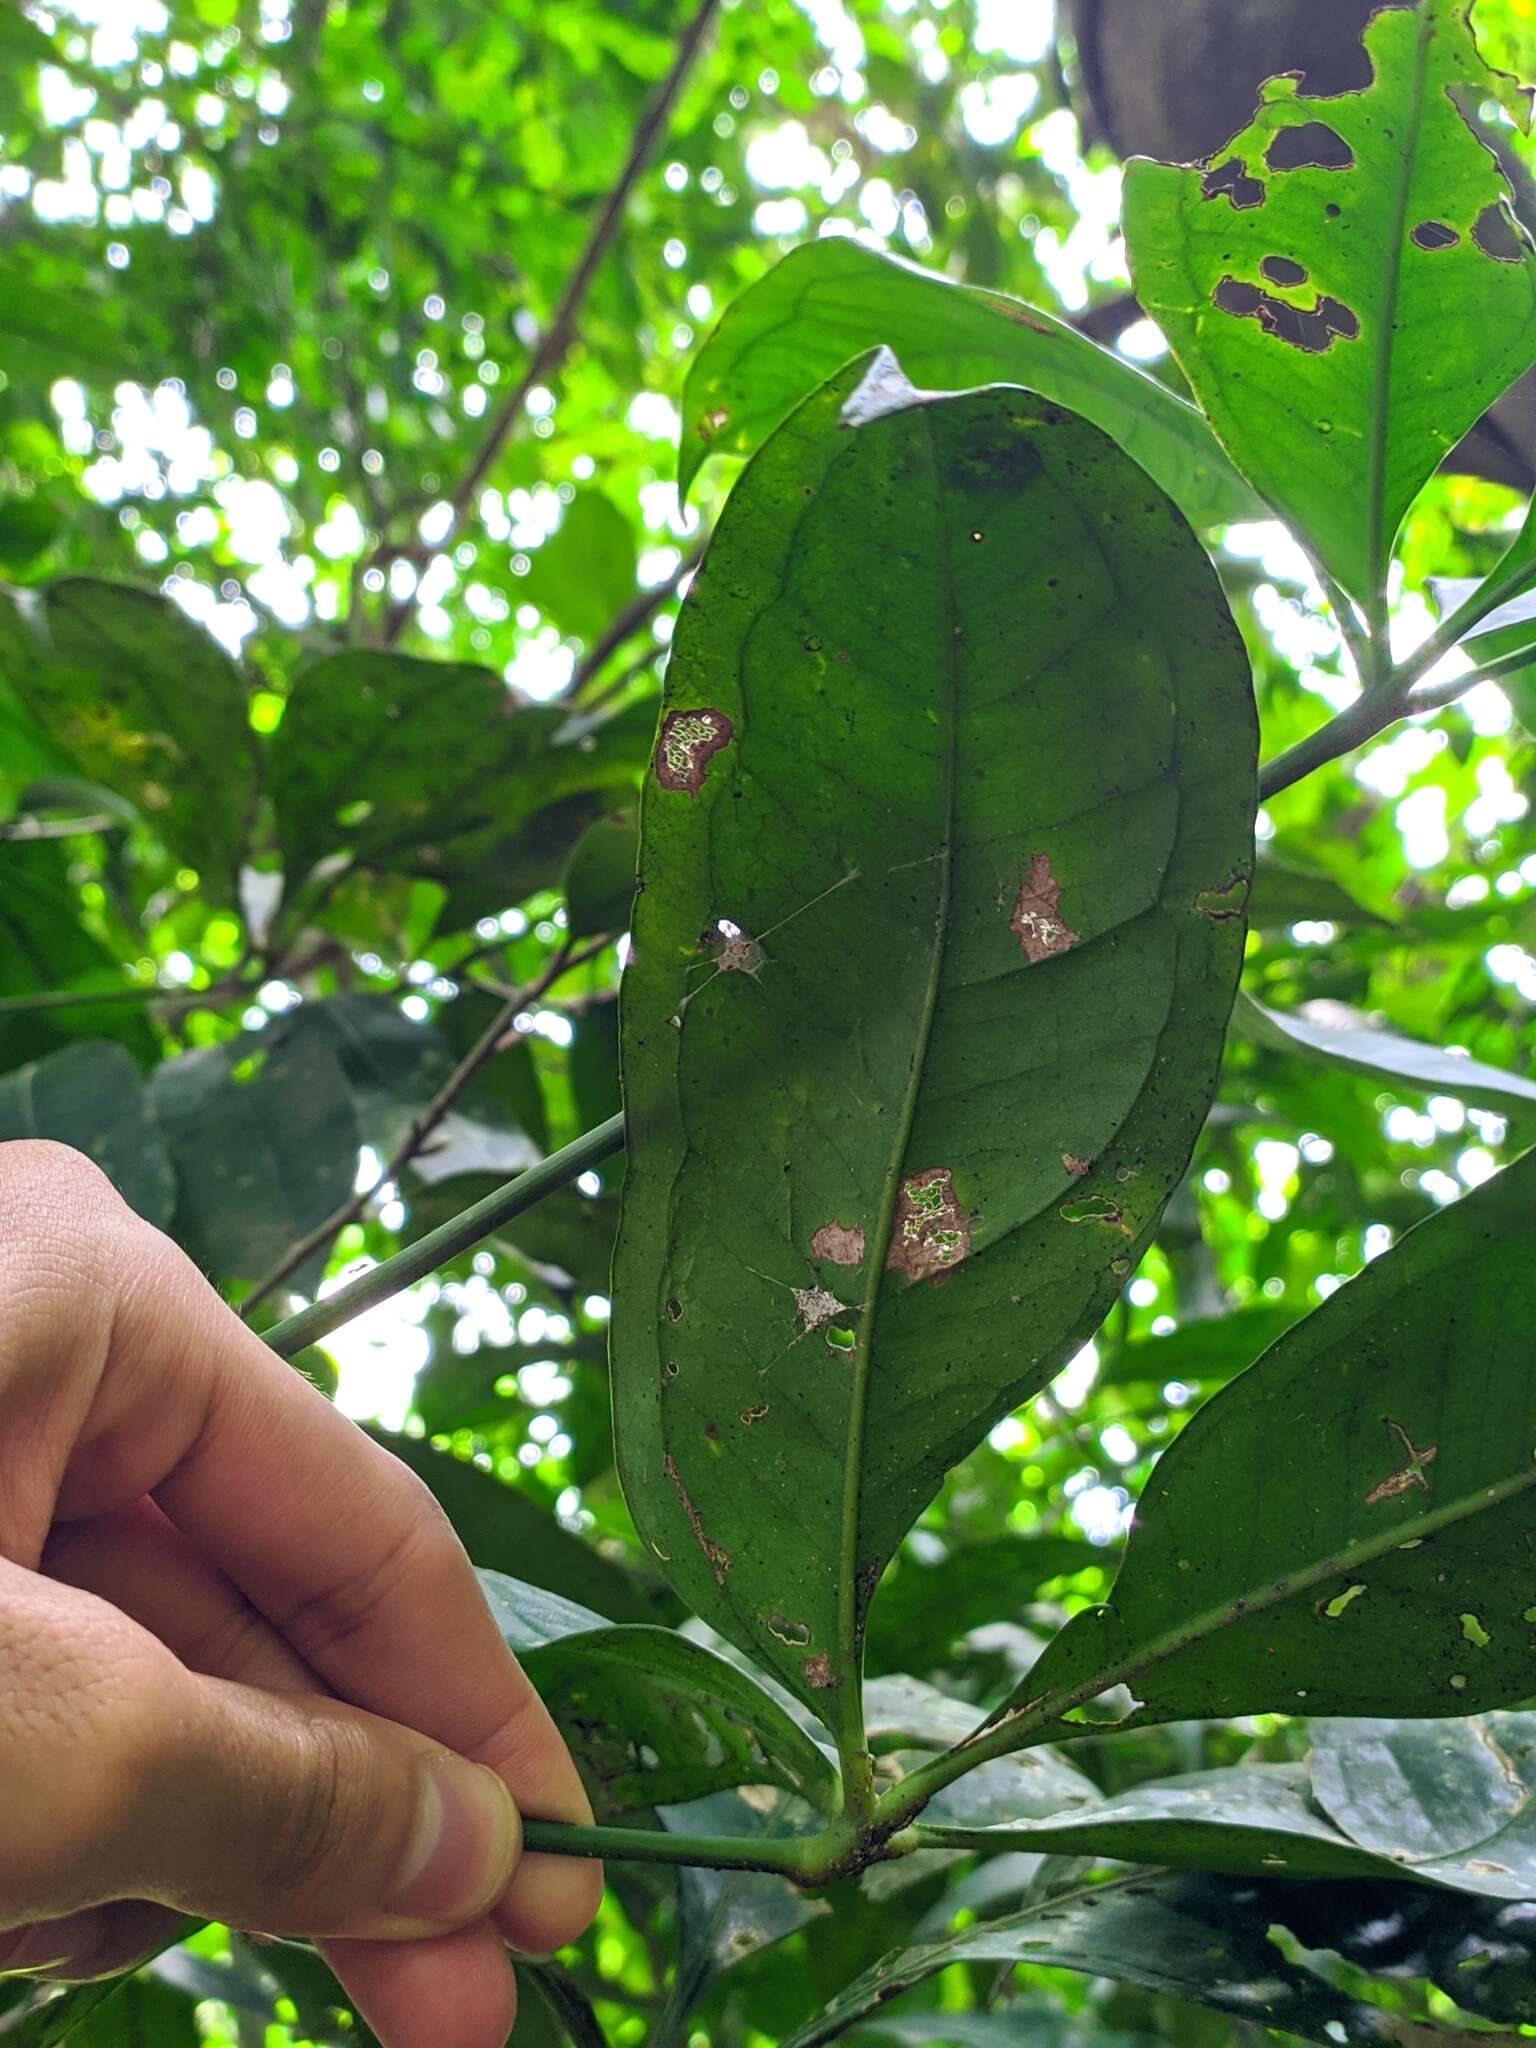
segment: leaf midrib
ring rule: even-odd
[[[1408,202],[1422,125],[1429,50],[1436,29],[1432,1],[1420,12],[1410,99],[1411,111],[1388,215],[1388,236],[1373,366],[1366,504],[1368,590],[1365,594],[1373,617],[1383,605],[1390,538],[1384,530],[1388,424],[1396,330],[1394,317],[1399,295]]]
[[[938,854],[938,906],[916,1042],[885,1179],[880,1211],[871,1237],[865,1287],[853,1360],[838,1560],[838,1673],[852,1700],[847,1725],[863,1748],[863,1717],[859,1666],[858,1553],[863,1474],[863,1446],[879,1299],[939,996],[952,906],[958,706],[958,632],[955,611],[952,555],[946,546],[940,558],[942,664],[946,683],[943,712],[945,722],[943,766],[945,814],[943,842]],[[938,509],[944,495],[932,418],[924,409],[907,414],[925,440],[932,469],[932,505],[936,531],[945,531]]]

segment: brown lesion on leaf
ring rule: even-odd
[[[838,1684],[827,1653],[822,1652],[803,1662],[802,1669],[807,1685],[814,1689],[825,1689]]]
[[[832,1221],[819,1226],[810,1239],[809,1251],[812,1258],[848,1268],[858,1267],[865,1257],[866,1243],[862,1229]]]
[[[1313,306],[1302,308],[1277,297],[1259,285],[1227,275],[1216,286],[1212,301],[1219,310],[1238,318],[1255,318],[1265,333],[1309,355],[1326,354],[1336,340],[1351,341],[1358,339],[1361,325],[1354,311],[1332,295],[1315,294]]]
[[[1061,886],[1054,876],[1049,856],[1040,852],[1031,855],[1010,918],[1010,928],[1030,961],[1036,963],[1068,950],[1077,943],[1079,935],[1069,927],[1059,913]]]
[[[670,1451],[664,1454],[663,1467],[664,1473],[676,1494],[694,1537],[710,1565],[718,1587],[723,1585],[732,1563],[731,1552],[708,1537],[697,1509],[683,1481]]]
[[[705,411],[700,417],[696,430],[701,438],[707,442],[716,437],[730,421],[730,411],[721,405]]]
[[[1250,878],[1245,872],[1239,872],[1225,881],[1197,892],[1193,900],[1193,908],[1200,915],[1213,922],[1222,922],[1240,919],[1245,912],[1250,886]]]
[[[1372,1505],[1401,1495],[1414,1488],[1429,1492],[1430,1488],[1424,1469],[1438,1457],[1437,1444],[1415,1447],[1407,1430],[1389,1416],[1383,1421],[1397,1439],[1403,1452],[1403,1463],[1366,1494],[1363,1504]]]
[[[654,756],[654,773],[661,788],[696,796],[702,786],[711,758],[730,742],[734,734],[733,722],[723,713],[709,706],[696,709],[672,711],[663,720]]]
[[[900,1188],[886,1268],[905,1274],[912,1281],[945,1274],[963,1261],[970,1249],[972,1233],[970,1221],[963,1215],[954,1192],[952,1171],[947,1168],[934,1168],[908,1176]]]
[[[1086,1157],[1063,1152],[1060,1156],[1062,1167],[1075,1178],[1079,1178],[1091,1171],[1092,1160]]]
[[[710,927],[703,936],[703,943],[710,951],[717,970],[726,973],[746,973],[755,977],[764,965],[765,955],[759,942],[729,920],[721,919]]]
[[[792,1289],[801,1326],[801,1333],[805,1335],[814,1334],[835,1321],[837,1317],[851,1312],[850,1308],[827,1290],[816,1287]]]

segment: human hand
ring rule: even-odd
[[[501,2048],[516,2007],[506,1943],[537,1953],[575,1938],[596,1911],[602,1876],[595,1864],[520,1852],[519,1808],[542,1818],[590,1821],[590,1809],[562,1739],[493,1625],[463,1551],[426,1489],[248,1331],[171,1242],[133,1214],[89,1161],[55,1144],[0,1144],[0,1970],[79,1979],[112,1973],[165,1942],[185,1912],[271,1933],[313,1937],[386,2048]]]

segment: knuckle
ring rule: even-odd
[[[282,1632],[302,1657],[322,1669],[327,1652],[364,1636],[380,1621],[405,1584],[421,1599],[431,1600],[433,1588],[464,1567],[463,1551],[449,1521],[425,1484],[393,1460],[371,1472],[370,1511],[376,1515],[384,1505],[394,1533],[355,1571],[342,1575],[306,1598],[278,1621]]]
[[[298,1781],[280,1786],[268,1834],[268,1888],[277,1899],[295,1899],[318,1890],[333,1891],[339,1875],[351,1882],[376,1866],[386,1809],[379,1774],[366,1737],[345,1719],[317,1713],[309,1722]]]

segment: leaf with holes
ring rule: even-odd
[[[703,1646],[668,1629],[642,1624],[615,1624],[562,1598],[493,1571],[478,1575],[499,1626],[556,1718],[587,1774],[616,1809],[690,1800],[743,1784],[781,1786],[824,1810],[835,1804],[837,1777],[826,1755],[752,1676]]]
[[[872,346],[889,346],[914,381],[945,389],[996,381],[1017,382],[1079,412],[1117,440],[1197,524],[1255,516],[1254,500],[1196,409],[1125,359],[1093,343],[1066,322],[999,292],[966,287],[846,237],[811,241],[794,250],[735,301],[693,361],[684,386],[678,488],[683,495],[709,452],[749,455],[819,383]]]
[[[1382,599],[1391,544],[1408,505],[1447,451],[1536,356],[1536,251],[1509,211],[1509,190],[1490,152],[1469,128],[1452,95],[1504,96],[1508,83],[1482,63],[1467,20],[1468,0],[1422,0],[1418,8],[1379,10],[1364,31],[1374,79],[1362,90],[1309,98],[1292,72],[1268,80],[1254,121],[1204,168],[1134,161],[1127,167],[1124,226],[1138,298],[1162,330],[1232,458],[1347,592],[1374,610]]]
[[[623,996],[623,1075],[632,1146],[615,1270],[614,1375],[620,1473],[640,1530],[696,1612],[763,1661],[824,1717],[852,1700],[864,1607],[883,1566],[942,1476],[997,1417],[1040,1388],[1094,1328],[1149,1237],[1209,1102],[1241,944],[1251,845],[1255,737],[1246,668],[1210,566],[1172,505],[1096,427],[1007,386],[948,397],[915,393],[883,350],[816,393],[765,446],[736,488],[679,622],[642,817],[641,887]]]
[[[1025,1729],[1048,1733],[1113,1684],[1128,1684],[1138,1703],[1123,1725],[1266,1710],[1349,1715],[1446,1715],[1518,1703],[1531,1693],[1536,1624],[1530,1561],[1536,1518],[1536,1382],[1529,1367],[1536,1316],[1536,1153],[1529,1153],[1474,1193],[1419,1225],[1207,1403],[1152,1471],[1108,1606],[1078,1614],[1054,1640],[1008,1707]]]
[[[844,1988],[822,2014],[784,2043],[784,2048],[823,2048],[888,2001],[954,1963],[1027,1964],[1109,1977],[1199,2004],[1323,2044],[1396,2040],[1387,2017],[1330,1986],[1299,1962],[1288,1961],[1269,1937],[1277,1895],[1309,1888],[1232,1884],[1230,1880],[1141,1875],[1064,1899],[1043,1902],[944,1939],[891,1952]]]

